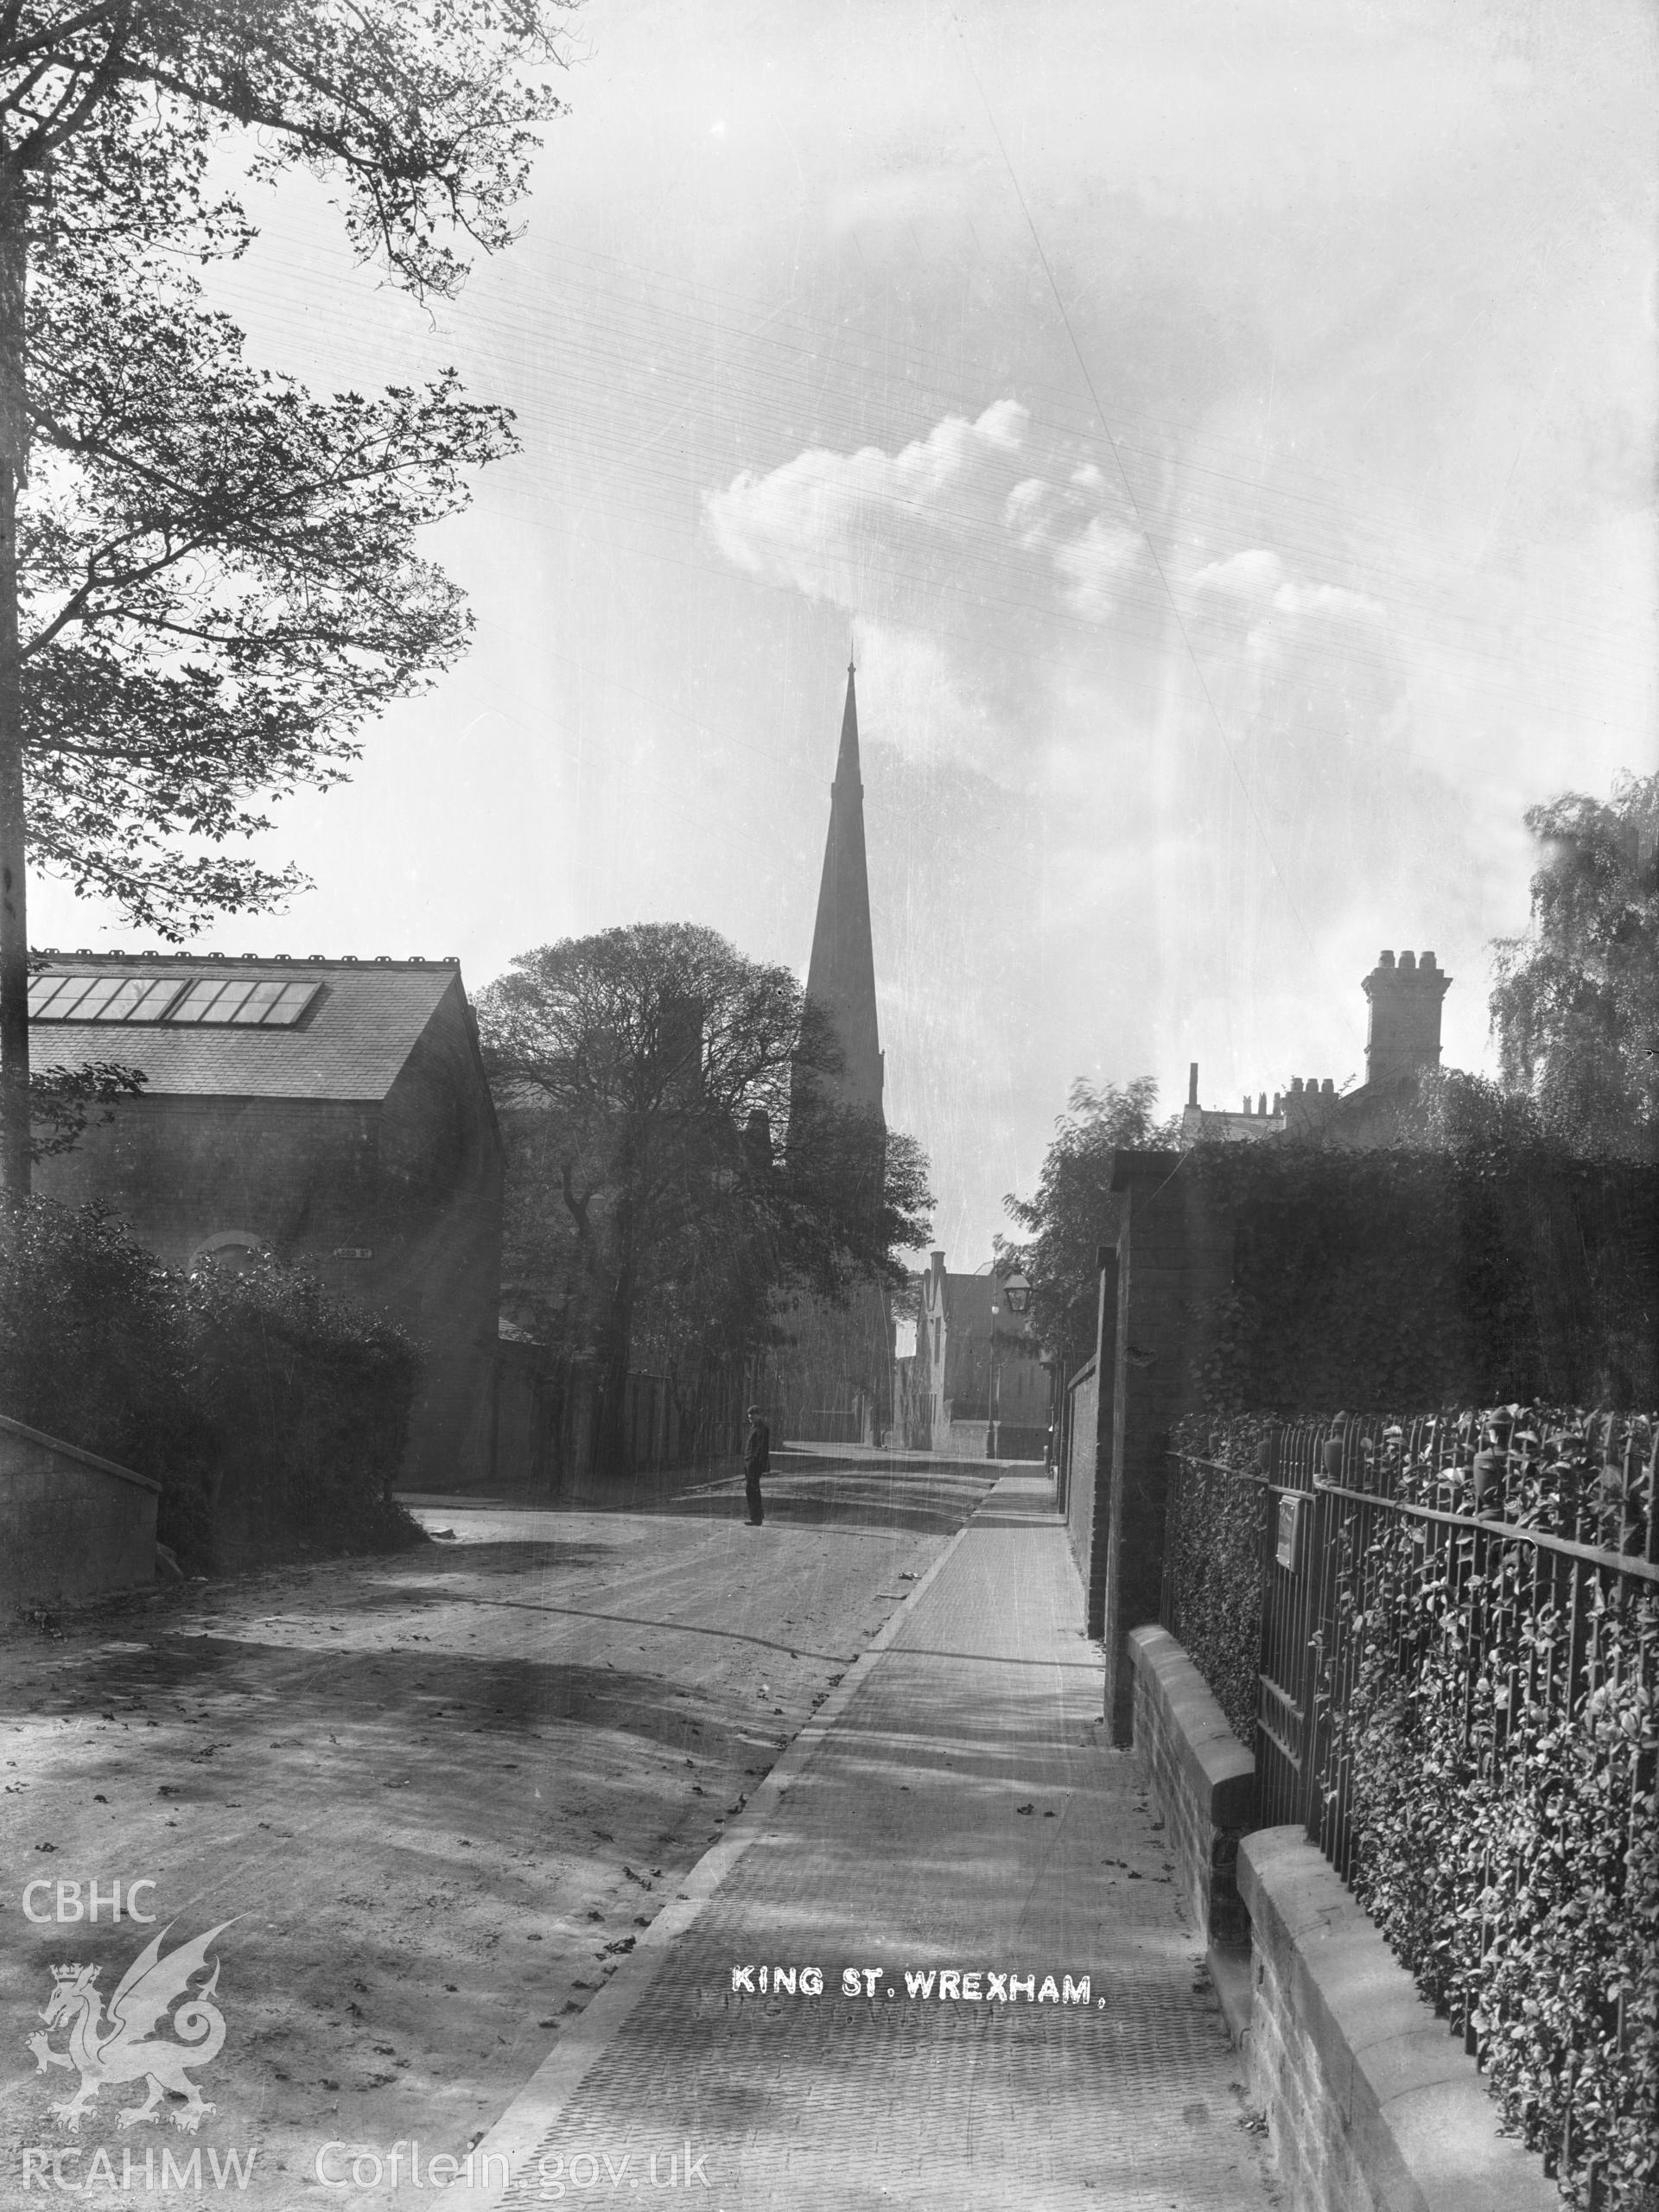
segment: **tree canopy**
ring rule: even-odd
[[[302,164],[331,184],[353,246],[365,257],[382,257],[397,280],[419,291],[453,292],[464,276],[469,247],[495,251],[514,235],[511,212],[524,193],[542,125],[562,111],[543,75],[563,58],[559,36],[565,0],[15,0],[0,13],[0,161],[32,186],[28,200],[35,237],[129,234],[152,241],[203,219],[208,151],[227,132],[241,133],[248,175],[257,181]],[[218,230],[232,229],[223,200],[214,204]]]
[[[296,880],[223,849],[266,825],[261,799],[342,776],[365,721],[433,679],[464,647],[468,621],[457,592],[413,550],[416,531],[465,504],[464,471],[512,448],[505,412],[466,401],[453,374],[424,387],[322,400],[246,364],[235,324],[210,311],[186,264],[240,251],[253,228],[236,195],[209,188],[221,144],[232,142],[251,180],[302,165],[331,189],[353,246],[416,295],[453,293],[474,251],[506,245],[543,124],[561,109],[548,85],[563,0],[22,0],[0,10],[0,1181],[13,1198],[28,1188],[27,863],[31,860],[118,902],[139,925],[182,936],[213,914],[267,906]]]
[[[914,1141],[820,1103],[800,1109],[802,1071],[834,1069],[835,1037],[789,970],[751,961],[712,931],[689,925],[637,925],[527,951],[478,998],[480,1029],[505,1134],[509,1156],[505,1308],[509,1317],[561,1351],[594,1353],[613,1409],[632,1363],[689,1372],[772,1342],[778,1295],[795,1287],[842,1300],[859,1281],[904,1281],[898,1251],[919,1246],[930,1233],[925,1164]],[[880,1189],[871,1205],[867,1171],[874,1153],[880,1160]]]
[[[1032,1325],[1036,1335],[1058,1353],[1069,1375],[1093,1350],[1098,1292],[1097,1248],[1116,1236],[1118,1202],[1109,1188],[1113,1154],[1119,1149],[1145,1149],[1174,1143],[1179,1122],[1154,1119],[1158,1088],[1151,1077],[1140,1077],[1126,1084],[1095,1087],[1081,1077],[1071,1087],[1067,1113],[1058,1117],[1034,1195],[1027,1199],[1010,1193],[1004,1204],[1029,1241],[1011,1249],[1033,1281]]]
[[[57,257],[34,298],[31,402],[37,459],[19,515],[21,643],[30,849],[35,863],[117,901],[137,924],[178,938],[213,914],[267,906],[298,880],[224,849],[268,824],[257,800],[340,779],[359,751],[359,729],[392,701],[424,687],[464,649],[471,622],[458,589],[413,550],[416,531],[467,503],[464,471],[512,448],[505,410],[466,401],[453,375],[427,387],[315,400],[292,382],[250,367],[234,325],[203,307],[193,283],[152,262],[137,287],[128,256],[77,251]],[[89,348],[79,327],[89,311],[101,322],[105,342]]]
[[[1531,925],[1522,936],[1497,942],[1491,1014],[1505,1084],[1532,1100],[1547,1130],[1573,1150],[1651,1155],[1659,1147],[1659,775],[1621,778],[1606,803],[1572,791],[1527,812],[1526,824],[1544,849],[1531,886]]]

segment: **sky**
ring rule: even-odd
[[[472,511],[429,533],[427,548],[469,593],[474,650],[428,694],[369,728],[351,785],[284,803],[260,849],[314,880],[287,912],[204,933],[204,950],[458,955],[474,992],[528,947],[633,920],[694,920],[804,973],[849,651],[855,652],[887,1112],[931,1157],[937,1241],[963,1268],[987,1259],[1008,1191],[1029,1192],[1071,1085],[1154,1076],[1173,1108],[1197,1060],[1202,1103],[1225,1107],[1300,1076],[1363,1080],[1364,976],[1381,949],[1430,948],[1454,979],[1444,1013],[1446,1064],[1489,1069],[1490,942],[1527,921],[1530,804],[1656,766],[1656,17],[1643,0],[587,0],[517,245],[429,309],[353,264],[325,188],[304,176],[249,196],[263,234],[243,264],[209,275],[258,360],[332,391],[458,368],[474,391],[515,409],[522,450],[480,475]],[[30,886],[33,939],[68,949],[146,944],[119,917],[44,880]]]

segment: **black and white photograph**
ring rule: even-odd
[[[1647,0],[0,0],[0,2212],[512,2212],[660,2202],[746,2212],[1659,2212],[1659,16]]]

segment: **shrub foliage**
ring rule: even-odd
[[[1221,1706],[1233,1732],[1246,1748],[1255,1751],[1262,1601],[1262,1555],[1268,1506],[1265,1486],[1224,1471],[1254,1469],[1259,1449],[1275,1425],[1268,1416],[1239,1416],[1220,1429],[1206,1416],[1189,1416],[1175,1426],[1166,1539],[1163,1624],[1181,1643]]]
[[[1590,2212],[1653,2212],[1659,2185],[1659,1587],[1620,1562],[1653,1559],[1656,1421],[1649,1416],[1516,1406],[1377,1430],[1352,1479],[1377,1494],[1380,1510],[1332,1497],[1335,1553],[1319,1694],[1332,1748],[1321,1777],[1326,1807],[1344,1797],[1351,1885],[1423,1993],[1465,2034],[1511,2126],[1543,2155],[1567,2202]],[[1219,1471],[1256,1467],[1268,1424],[1185,1423],[1176,1444],[1190,1458],[1174,1496],[1170,1545],[1183,1639],[1237,1728],[1258,1655],[1263,1486]],[[1578,1552],[1541,1547],[1521,1530],[1567,1540]],[[1405,1503],[1457,1516],[1450,1522],[1393,1509]]]
[[[1231,1289],[1205,1318],[1211,1350],[1202,1380],[1206,1403],[1219,1414],[1255,1409],[1308,1417],[1334,1406],[1378,1411],[1398,1404],[1590,1400],[1649,1402],[1659,1387],[1659,1173],[1648,1163],[1573,1160],[1553,1147],[1503,1143],[1451,1152],[1351,1151],[1286,1143],[1196,1146],[1184,1167],[1235,1235]]]
[[[314,1280],[270,1262],[246,1274],[185,1274],[163,1267],[98,1207],[68,1210],[37,1200],[14,1218],[0,1250],[0,1413],[159,1480],[158,1535],[194,1573],[302,1550],[367,1549],[413,1540],[416,1526],[391,1497],[420,1366],[414,1345],[392,1325],[335,1299]]]

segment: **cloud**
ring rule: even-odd
[[[1300,583],[1290,577],[1280,556],[1270,550],[1252,549],[1198,569],[1191,580],[1195,589],[1211,589],[1237,598],[1260,601],[1279,613],[1295,615],[1315,613],[1382,617],[1387,610],[1376,598],[1341,587]]]
[[[1109,524],[1099,515],[1091,518],[1078,537],[1055,547],[1054,566],[1065,581],[1065,600],[1072,611],[1088,620],[1103,620],[1117,605],[1123,583],[1131,575],[1141,557],[1144,542],[1140,531]]]
[[[988,607],[1002,620],[1065,614],[1095,623],[1108,619],[1143,550],[1140,531],[1095,466],[1059,456],[1049,474],[1032,473],[1027,448],[1032,418],[1019,400],[1004,397],[973,419],[954,413],[893,454],[871,445],[847,454],[813,447],[766,474],[747,471],[703,498],[706,523],[719,549],[739,569],[871,620],[947,632],[964,626],[981,632]]]
[[[1052,529],[1055,516],[1064,505],[1053,485],[1040,477],[1022,480],[1010,491],[1004,504],[1002,518],[1004,526],[1024,549],[1032,550],[1042,543]]]
[[[1383,603],[1371,595],[1343,587],[1305,582],[1293,576],[1276,551],[1253,548],[1200,569],[1191,578],[1191,588],[1199,597],[1200,607],[1223,631],[1242,629],[1242,652],[1245,660],[1260,664],[1280,662],[1291,649],[1310,651],[1336,663],[1344,654],[1374,656],[1381,641],[1374,634],[1388,615]]]
[[[946,524],[971,523],[1024,443],[1029,416],[1017,400],[1005,397],[992,404],[975,421],[953,414],[893,455],[873,445],[846,454],[815,447],[764,475],[743,471],[727,489],[704,494],[704,514],[715,542],[728,559],[747,573],[791,584],[814,601],[831,601],[856,612],[874,611],[896,557],[915,566],[918,582],[936,581],[942,567],[949,567],[950,548],[942,541]]]

